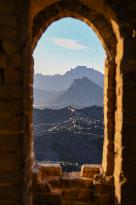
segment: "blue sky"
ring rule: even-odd
[[[82,21],[70,18],[64,18],[55,22],[49,26],[40,39],[35,49],[33,54],[34,58],[34,73],[41,73],[46,75],[53,74],[62,74],[71,69],[79,65],[84,66],[98,70],[103,73],[104,69],[105,51],[102,46],[100,41],[93,30],[87,25]]]

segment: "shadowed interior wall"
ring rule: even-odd
[[[28,32],[28,19],[29,21],[28,10],[29,6],[28,1],[19,0],[19,1],[14,0],[12,1],[5,0],[5,1],[0,0],[0,204],[30,204],[29,195],[29,188],[31,180],[31,171],[30,169],[32,165],[30,144],[31,140],[31,128],[32,99],[30,102],[30,92],[28,86],[30,82],[30,78],[32,74],[28,71],[31,63],[30,52],[28,41],[29,37]]]

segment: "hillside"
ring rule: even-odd
[[[63,93],[55,100],[53,105],[56,106],[67,106],[71,105],[72,106],[74,105],[82,107],[87,107],[95,105],[99,106],[103,106],[103,88],[100,87],[96,84],[87,78],[85,77],[81,79],[75,79],[69,88]]]
[[[50,109],[41,109],[43,110],[33,108],[33,121],[34,125],[41,124],[43,124],[48,123],[46,124],[55,123],[62,123],[62,122],[70,120],[72,117],[81,116],[85,118],[88,118],[103,121],[103,107],[91,106],[92,107],[88,107],[80,109],[74,109],[70,107],[68,107],[61,109],[56,110]]]
[[[94,107],[85,108],[79,110],[68,107],[64,109],[58,110],[45,109],[45,110],[34,109],[34,117],[33,121],[34,125],[34,141],[35,153],[36,161],[43,162],[43,161],[56,162],[61,164],[64,171],[74,171],[79,170],[82,164],[87,163],[92,163],[94,164],[101,163],[102,152],[103,138],[103,107],[92,106]]]

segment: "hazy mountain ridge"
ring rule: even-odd
[[[97,84],[101,87],[103,87],[103,79],[104,77],[102,73],[98,71],[93,69],[94,68],[88,68],[85,66],[77,66],[77,67],[68,71],[63,75],[55,74],[57,75],[46,75],[38,74],[38,73],[34,75],[34,88],[36,88],[42,90],[48,90],[48,91],[52,90],[61,91],[63,87],[63,90],[65,90],[69,88],[75,78],[76,79],[86,77]]]
[[[85,77],[81,79],[75,79],[69,88],[57,98],[56,99],[54,102],[54,105],[59,106],[63,106],[63,105],[67,106],[71,105],[76,105],[82,107],[87,107],[95,105],[99,106],[103,106],[103,88],[102,88],[90,80],[86,77]]]
[[[34,105],[52,105],[53,103],[59,95],[60,95],[65,91],[56,91],[54,90],[50,91],[46,90],[42,90],[35,88],[34,89],[34,94],[33,92],[34,96]]]
[[[87,78],[85,77],[81,79],[75,79],[69,88],[65,91],[51,91],[41,90],[34,88],[34,105],[45,105],[46,107],[57,108],[63,107],[72,106],[76,108],[79,108],[92,106],[94,105],[103,106],[103,88],[99,86]]]

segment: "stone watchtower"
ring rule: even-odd
[[[33,61],[32,54],[38,40],[51,23],[64,17],[71,17],[79,19],[87,23],[96,33],[106,51],[107,57],[105,62],[104,93],[104,141],[102,165],[102,178],[112,178],[112,203],[118,205],[136,205],[136,181],[135,177],[136,171],[136,156],[135,152],[136,148],[136,84],[136,0],[72,0],[0,0],[0,204],[5,205],[29,205],[34,203],[35,197],[32,184],[32,179],[35,174],[32,170],[34,163],[32,128],[32,111],[33,95],[32,91],[33,79]],[[40,202],[38,203],[49,205],[64,204],[62,201],[58,202]],[[43,193],[49,191],[50,187],[47,183]],[[88,205],[82,202],[70,203],[77,205]],[[40,173],[47,172],[47,167],[45,166]],[[101,200],[97,204],[104,205],[106,203]],[[88,194],[89,186],[84,194]],[[88,182],[82,182],[81,178],[80,185]],[[70,182],[65,180],[66,185]]]

